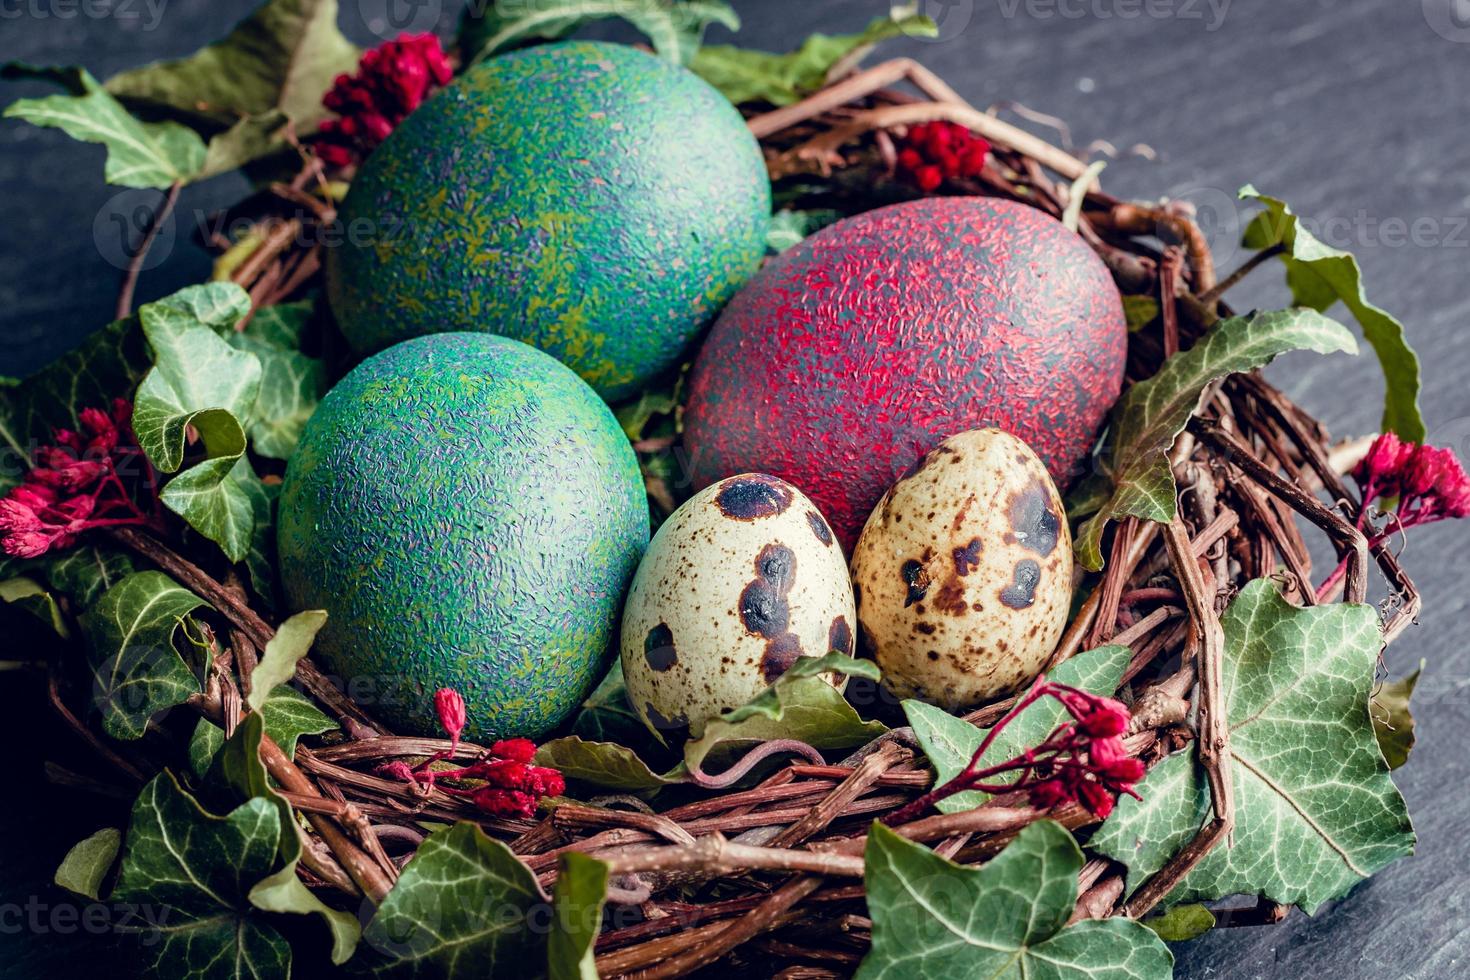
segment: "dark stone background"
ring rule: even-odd
[[[1247,181],[1292,203],[1330,244],[1355,251],[1365,268],[1370,298],[1402,318],[1425,362],[1424,406],[1434,440],[1470,456],[1470,337],[1462,327],[1470,308],[1470,154],[1461,111],[1470,85],[1470,9],[1456,0],[928,0],[944,37],[891,44],[888,53],[918,56],[978,105],[1013,100],[1071,122],[1075,144],[1108,139],[1123,152],[1104,177],[1111,191],[1138,197],[1178,196],[1197,203],[1227,271],[1239,222],[1233,192]],[[1425,592],[1426,613],[1388,656],[1395,675],[1429,662],[1417,702],[1421,747],[1399,779],[1417,821],[1419,854],[1385,871],[1312,919],[1296,911],[1282,928],[1221,930],[1178,950],[1180,977],[1459,977],[1470,968],[1467,863],[1470,700],[1465,619],[1465,527],[1412,535],[1404,561]],[[0,125],[0,375],[26,374],[107,320],[118,280],[118,225],[154,197],[101,184],[102,151],[8,120]],[[103,822],[123,820],[119,805],[44,785],[40,761],[74,751],[39,709],[41,686],[13,672],[0,678],[0,757],[5,768],[0,830],[0,974],[17,977],[74,975],[97,963],[98,944],[69,920],[71,901],[47,883],[68,845]],[[27,0],[0,0],[0,60],[85,64],[100,77],[147,60],[182,55],[221,35],[253,6],[247,0]],[[1373,360],[1302,357],[1276,364],[1272,377],[1342,435],[1376,429],[1382,384]],[[785,50],[813,30],[854,30],[887,6],[876,0],[737,0],[746,45]],[[241,196],[245,183],[229,176],[184,193],[166,264],[144,277],[139,299],[155,298],[206,275],[209,259],[189,242],[197,214]],[[451,25],[455,0],[345,2],[344,25],[360,43],[397,32],[383,15],[392,2],[421,29],[429,20]],[[1283,301],[1278,272],[1260,271],[1235,298],[1241,308]],[[39,92],[36,86],[10,85],[0,101]],[[1137,143],[1153,147],[1153,160],[1128,153]]]

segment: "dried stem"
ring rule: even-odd
[[[115,305],[114,319],[123,319],[131,313],[135,288],[148,255],[162,228],[174,210],[182,187],[182,181],[175,181],[165,193],[159,207],[154,213],[136,252],[130,259]]]

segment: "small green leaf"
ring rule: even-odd
[[[1152,930],[1165,942],[1183,942],[1195,939],[1212,929],[1216,924],[1216,916],[1203,904],[1193,903],[1174,906],[1161,914],[1149,916],[1141,920],[1142,924]]]
[[[282,828],[278,810],[265,798],[252,799],[222,817],[207,813],[166,771],[147,784],[133,807],[118,885],[110,901],[157,912],[157,916],[132,916],[118,931],[136,933],[150,973],[186,980],[284,980],[290,973],[291,949],[285,938],[253,912],[248,896],[255,884],[269,874],[276,864]]]
[[[317,634],[327,621],[327,613],[322,610],[311,610],[294,614],[280,625],[276,633],[267,643],[260,661],[251,676],[252,688],[246,703],[254,710],[260,710],[274,690],[294,677],[298,662],[308,654]]]
[[[144,734],[149,720],[161,710],[181,703],[201,689],[199,679],[174,648],[174,637],[189,615],[208,604],[159,571],[133,572],[101,597],[94,609],[82,617],[82,628],[88,639],[94,702],[102,716],[103,729],[117,739],[138,739]]]
[[[1416,741],[1415,722],[1410,709],[1410,700],[1424,669],[1424,663],[1421,659],[1420,667],[1411,674],[1399,680],[1379,684],[1374,690],[1370,704],[1370,712],[1379,746],[1390,769],[1395,770],[1406,764]]]
[[[337,729],[336,723],[326,715],[307,697],[289,686],[280,686],[273,690],[264,705],[262,712],[266,733],[289,758],[294,758],[294,751],[300,736],[325,733]],[[202,718],[197,724],[188,748],[190,769],[197,777],[203,777],[209,770],[225,741],[224,733],[219,727]]]
[[[601,788],[634,793],[643,793],[655,791],[665,786],[684,781],[681,768],[662,775],[654,772],[631,748],[617,743],[601,741],[588,741],[576,736],[569,736],[548,741],[538,749],[535,761],[539,765],[557,769],[568,779],[584,782]]]
[[[144,123],[135,118],[84,69],[51,69],[51,80],[61,82],[73,94],[18,100],[6,109],[3,116],[22,119],[38,126],[59,128],[78,141],[102,144],[108,150],[103,179],[110,184],[135,188],[167,188],[176,182],[188,182],[198,177],[205,163],[206,146],[196,133],[174,122]]]
[[[865,883],[873,931],[872,948],[858,969],[857,980],[902,980],[913,977],[982,977],[991,980],[1167,980],[1172,976],[1173,956],[1156,934],[1138,923],[1121,916],[1066,925],[1076,902],[1083,855],[1069,833],[1057,823],[1045,820],[1027,826],[1001,853],[978,870],[957,865],[875,823],[867,838]]]
[[[1259,201],[1267,210],[1257,216],[1245,230],[1244,245],[1258,250],[1282,244],[1287,278],[1296,303],[1324,312],[1341,300],[1360,325],[1366,340],[1375,350],[1385,375],[1386,391],[1382,427],[1411,442],[1423,442],[1426,432],[1418,402],[1421,385],[1419,359],[1405,339],[1403,324],[1366,300],[1359,266],[1353,254],[1327,246],[1302,227],[1296,215],[1283,201],[1261,194],[1248,184],[1240,192],[1240,198]]]
[[[1156,319],[1162,314],[1158,299],[1149,295],[1124,295],[1123,304],[1128,331],[1133,334],[1138,331]]]
[[[55,873],[54,881],[57,885],[93,901],[101,901],[103,884],[115,864],[122,845],[122,832],[116,828],[103,828],[72,847]]]
[[[571,734],[588,741],[616,742],[625,745],[637,744],[648,738],[648,732],[640,718],[627,701],[625,684],[620,661],[615,659],[611,669],[584,703],[572,726]]]
[[[751,744],[776,739],[796,739],[820,749],[846,748],[864,744],[887,730],[880,721],[864,721],[838,689],[832,686],[824,675],[837,673],[877,680],[880,672],[874,663],[833,653],[818,657],[802,657],[773,684],[747,704],[707,722],[701,735],[685,744],[685,765],[698,769],[717,749],[723,752]]]
[[[365,943],[379,954],[377,962],[363,964],[366,972],[414,978],[458,980],[518,973],[546,961],[545,930],[529,928],[528,917],[545,904],[533,873],[503,844],[488,837],[474,824],[461,823],[429,835],[364,930]]]
[[[548,980],[598,980],[599,976],[595,965],[594,944],[601,927],[608,875],[608,866],[602,862],[578,852],[568,852],[560,857],[554,896],[552,929],[548,941]]]
[[[1132,386],[1113,409],[1109,445],[1101,460],[1114,489],[1107,501],[1079,529],[1076,542],[1077,560],[1091,571],[1103,568],[1101,541],[1108,522],[1130,516],[1167,524],[1176,513],[1176,491],[1167,455],[1211,382],[1230,374],[1259,368],[1286,351],[1305,349],[1319,353],[1356,352],[1356,343],[1346,328],[1314,311],[1295,309],[1232,318],[1219,324],[1190,349],[1168,359],[1156,375]]]
[[[1374,735],[1368,704],[1383,635],[1373,606],[1342,603],[1304,608],[1287,603],[1270,580],[1255,580],[1243,589],[1221,618],[1226,640],[1221,683],[1229,722],[1236,816],[1233,837],[1217,845],[1168,897],[1171,902],[1206,901],[1238,894],[1257,894],[1282,904],[1299,904],[1308,914],[1414,848],[1414,836],[1404,801],[1393,784]],[[1193,837],[1209,815],[1208,786],[1190,750],[1159,762],[1136,788],[1143,800],[1125,797],[1088,846],[1127,865],[1129,889],[1135,889]]]
[[[778,254],[798,244],[807,237],[838,220],[842,217],[841,212],[828,209],[812,210],[780,210],[772,215],[766,238],[767,250],[773,254]]]
[[[902,706],[916,737],[936,772],[936,785],[944,784],[962,771],[989,732],[952,715],[938,707],[915,700],[905,700]],[[1049,673],[1049,680],[1101,695],[1112,696],[1131,658],[1131,651],[1127,646],[1109,645],[1074,656]],[[1024,710],[999,733],[987,751],[987,763],[998,764],[1040,744],[1069,716],[1065,708],[1052,698],[1045,698]],[[991,797],[981,791],[967,791],[940,801],[936,808],[943,812],[960,812],[980,806]],[[1003,776],[997,782],[1008,782]]]
[[[608,19],[622,19],[647,36],[656,52],[664,59],[686,64],[699,46],[706,28],[713,22],[736,32],[741,24],[737,15],[725,0],[544,0],[535,4],[511,0],[496,0],[485,5],[472,5],[459,31],[461,48],[469,60],[478,60],[533,43],[560,39],[591,23]]]
[[[259,393],[249,416],[247,431],[253,449],[259,454],[281,460],[289,459],[304,427],[329,387],[325,363],[299,352],[301,332],[312,314],[313,304],[309,301],[260,309],[243,332],[229,331],[227,339],[234,348],[256,355],[262,369]]]
[[[111,77],[106,89],[128,103],[203,130],[216,130],[237,125],[239,119],[278,113],[294,122],[297,133],[311,133],[328,114],[320,102],[338,74],[353,72],[360,52],[338,30],[338,0],[270,0],[238,24],[225,38],[183,59],[149,64]]]
[[[69,628],[54,597],[35,581],[25,576],[0,581],[0,603],[16,606],[29,612],[64,640],[69,636]]]
[[[857,66],[877,44],[892,37],[937,37],[937,27],[929,17],[895,9],[889,16],[874,18],[861,33],[839,35],[811,34],[796,51],[779,54],[727,45],[711,45],[698,48],[688,66],[724,94],[732,103],[765,102],[779,106],[791,104],[822,87],[828,80],[839,77]]]

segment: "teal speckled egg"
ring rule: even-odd
[[[610,402],[638,392],[656,374],[677,364],[695,337],[756,269],[762,259],[771,203],[770,186],[758,145],[729,101],[693,73],[630,47],[598,42],[568,42],[515,52],[480,63],[413,113],[365,162],[342,207],[342,243],[327,251],[329,299],[344,334],[360,353],[412,337],[442,331],[485,331],[520,339],[563,360]]]
[[[441,687],[455,687],[468,702],[468,738],[541,737],[564,721],[585,698],[610,661],[623,594],[649,540],[649,514],[636,456],[606,405],[568,367],[520,342],[487,334],[445,333],[403,342],[364,361],[333,387],[312,417],[287,468],[279,504],[278,541],[282,577],[292,609],[325,609],[329,615],[313,651],[367,709],[402,733],[437,734],[431,695]]]

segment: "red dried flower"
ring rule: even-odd
[[[397,126],[435,90],[451,81],[452,69],[436,36],[429,34],[403,35],[363,54],[356,76],[340,75],[322,101],[324,106],[341,117],[321,122],[316,154],[329,166],[340,167],[361,160],[379,146]]]
[[[467,721],[467,709],[462,697],[455,689],[445,688],[436,692],[434,699],[435,709],[440,725],[449,736],[452,744],[451,755],[458,747],[461,736]]]
[[[1097,783],[1089,781],[1079,781],[1075,788],[1079,803],[1092,814],[1099,819],[1106,819],[1111,813],[1114,808],[1115,802],[1114,798],[1104,787]]]
[[[535,756],[536,746],[531,740],[523,738],[498,741],[491,745],[489,751],[491,755],[501,758],[527,763],[531,762]]]
[[[946,179],[979,177],[991,148],[988,142],[960,125],[946,121],[934,121],[913,126],[900,142],[897,160],[897,172],[925,193],[936,191]]]

